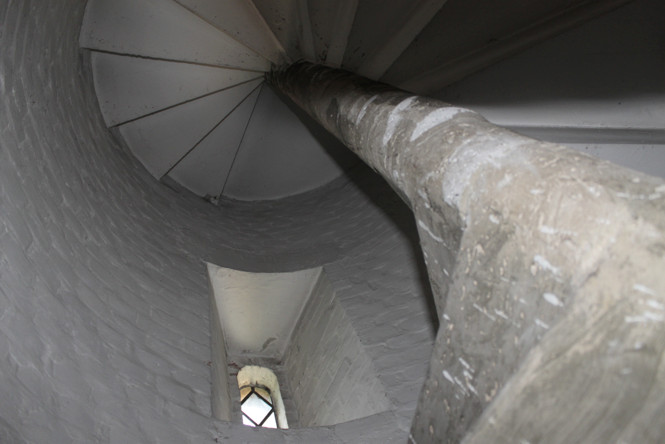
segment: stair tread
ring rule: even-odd
[[[335,67],[340,67],[342,62],[349,35],[351,31],[357,6],[358,6],[358,0],[346,0],[342,2],[335,0],[321,0],[315,3],[310,3],[309,8],[316,53],[316,62]]]
[[[262,80],[255,80],[160,112],[128,123],[117,127],[135,156],[139,159],[152,175],[159,179],[182,157],[260,84]]]
[[[299,42],[299,8],[298,1],[308,1],[306,0],[253,0],[254,4],[275,36],[280,42],[289,57],[293,60],[297,60],[303,57]]]
[[[266,71],[271,67],[269,61],[227,35],[180,5],[170,0],[89,0],[85,13],[80,38],[80,46],[87,48],[123,54],[144,56],[159,59],[183,61],[249,70]]]
[[[285,61],[286,55],[281,45],[268,26],[259,12],[250,0],[227,0],[223,2],[216,0],[175,0],[179,3],[195,13],[214,26],[245,45],[275,64],[280,64]]]
[[[260,88],[257,88],[207,136],[203,139],[197,147],[174,168],[168,175],[191,191],[200,196],[217,196],[221,194],[246,127],[259,94]]]
[[[392,63],[410,44],[431,19],[441,8],[447,0],[439,0],[424,2],[415,2],[411,0],[392,0],[390,8],[382,7],[383,2],[379,0],[365,0],[359,4],[354,25],[349,37],[343,64],[344,68],[355,72],[362,68],[365,74],[373,78],[380,77],[389,67]]]
[[[263,87],[259,97],[226,185],[223,196],[243,200],[254,200],[273,199],[300,193],[317,187],[329,182],[342,174],[345,167],[357,162],[357,157],[322,127],[317,125],[300,110],[297,115],[271,88]]]
[[[104,53],[93,52],[91,59],[97,96],[107,126],[114,126],[164,109],[207,94],[262,77],[256,72],[197,65],[179,62],[162,61]]]

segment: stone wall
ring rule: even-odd
[[[321,273],[293,333],[283,361],[287,382],[299,416],[300,425],[306,427],[337,424],[390,410],[390,403],[386,397],[384,387],[378,379],[372,362],[360,341],[344,310],[339,303],[325,273]]]
[[[227,351],[217,304],[214,292],[212,280],[210,280],[210,315],[209,319],[211,334],[210,342],[211,346],[211,358],[210,362],[211,374],[211,413],[213,417],[220,420],[229,421],[233,418],[240,416],[233,412],[233,404],[231,400],[230,377],[228,367]],[[209,269],[212,267],[208,264]]]
[[[409,212],[377,178],[364,171],[314,192],[280,201],[253,204],[224,201],[217,207],[156,182],[106,130],[96,103],[86,53],[78,50],[78,32],[85,2],[78,0],[56,2],[10,0],[1,3],[0,104],[0,399],[0,442],[200,443],[215,440],[237,442],[404,442],[417,397],[413,388],[422,384],[432,344],[432,329],[418,257],[414,253],[415,228]],[[393,411],[337,426],[279,432],[256,430],[211,419],[210,378],[209,292],[204,261],[247,271],[287,271],[322,265],[328,266],[331,283],[383,381],[393,383],[388,397],[399,397],[400,386],[409,392]],[[404,277],[397,286],[383,284],[385,275]]]

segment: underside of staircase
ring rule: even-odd
[[[275,199],[311,190],[334,180],[358,161],[344,147],[264,83],[264,74],[272,68],[303,60],[343,69],[417,93],[431,93],[568,28],[623,4],[628,0],[597,1],[583,0],[560,0],[545,2],[507,2],[499,9],[488,0],[431,0],[427,1],[329,0],[89,0],[80,35],[80,46],[91,50],[91,62],[99,104],[107,126],[117,132],[131,151],[156,179],[177,184],[214,202],[221,197],[243,200]]]

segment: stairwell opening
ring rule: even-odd
[[[274,426],[278,428],[298,428],[334,425],[387,411],[393,408],[373,365],[344,309],[337,299],[322,267],[286,273],[253,273],[229,269],[208,264],[211,293],[212,415],[217,419],[253,425],[261,423],[271,424],[270,410],[275,409]],[[245,418],[244,403],[251,398],[259,408],[259,420]]]

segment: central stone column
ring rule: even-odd
[[[665,422],[659,419],[665,404],[665,220],[665,182],[556,145],[530,139],[491,124],[476,113],[402,91],[340,71],[301,62],[270,74],[267,81],[293,100],[387,180],[411,207],[416,219],[441,326],[412,429],[413,442],[521,443],[527,442],[659,442],[665,435]]]

